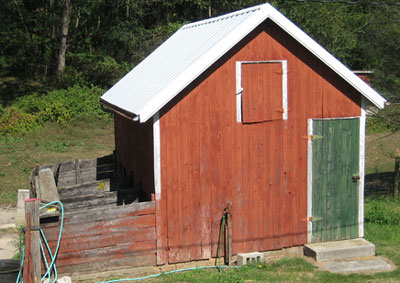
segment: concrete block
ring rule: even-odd
[[[30,196],[30,191],[28,190],[24,190],[20,189],[19,191],[18,189],[17,204],[17,205],[16,226],[23,226],[26,224],[25,215],[25,205],[24,200],[29,198]]]
[[[391,271],[391,265],[379,258],[376,259],[368,260],[341,261],[337,262],[338,261],[327,263],[325,267],[328,271],[335,273],[342,273],[359,272],[382,271]]]
[[[264,262],[264,254],[259,252],[253,252],[251,253],[246,253],[238,254],[237,257],[237,264],[238,266],[242,266],[252,262]]]
[[[320,243],[308,244],[304,246],[304,254],[307,256],[313,257],[317,262],[343,259],[359,257],[375,256],[375,245],[361,238],[348,240],[328,242]]]

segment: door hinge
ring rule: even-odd
[[[356,181],[360,180],[360,176],[356,174],[355,173],[352,177],[352,181],[354,182],[358,182]]]
[[[303,136],[300,138],[310,140],[316,140],[324,138],[322,137],[324,136],[314,135],[306,135],[308,136]]]
[[[314,217],[312,216],[307,219],[311,222],[315,222],[320,221],[323,219],[320,217]]]

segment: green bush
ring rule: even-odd
[[[0,135],[15,134],[24,134],[35,129],[39,128],[41,125],[36,116],[21,111],[16,108],[11,106],[5,109],[5,110],[0,117]]]
[[[367,117],[367,133],[375,133],[394,132],[400,130],[400,104],[389,104],[383,109],[372,111],[375,112]]]
[[[392,132],[396,130],[396,126],[391,123],[385,120],[380,117],[368,117],[366,121],[366,125],[367,133],[371,134],[375,133],[379,133]]]
[[[111,115],[102,111],[99,106],[100,97],[104,90],[95,86],[82,86],[76,85],[67,89],[52,90],[46,94],[42,95],[36,93],[18,98],[12,107],[6,108],[0,116],[0,132],[11,134],[23,134],[39,127],[45,122],[52,121],[64,126],[71,121],[88,117],[95,117],[101,119],[110,119]]]
[[[400,224],[400,200],[395,199],[391,197],[380,197],[382,198],[372,199],[366,200],[365,205],[365,221],[370,223],[383,224],[396,225]]]

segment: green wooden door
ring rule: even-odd
[[[359,153],[359,132],[360,122],[358,118],[349,118],[347,119],[317,119],[313,120],[312,163],[312,242],[321,242],[354,238],[358,238],[358,221]]]

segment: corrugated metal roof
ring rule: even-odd
[[[271,19],[345,79],[373,103],[381,109],[386,101],[375,91],[367,85],[347,68],[296,26],[269,4],[263,4],[218,17],[205,20],[186,25],[182,27],[102,96],[102,101],[111,106],[125,111],[139,117],[140,122],[145,122],[161,109],[167,103],[243,38],[267,18]]]

